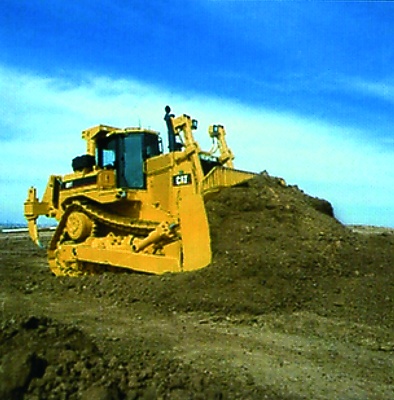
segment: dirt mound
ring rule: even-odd
[[[331,204],[325,200],[311,197],[294,186],[287,186],[282,179],[262,174],[242,186],[225,190],[207,204],[212,239],[213,257],[212,265],[199,271],[175,275],[154,276],[105,274],[97,277],[85,277],[72,283],[73,289],[80,294],[83,287],[97,296],[115,297],[117,302],[131,303],[140,301],[147,302],[169,311],[207,311],[213,313],[235,314],[244,313],[259,315],[275,311],[289,312],[311,310],[325,316],[333,314],[365,322],[391,324],[393,320],[392,289],[386,279],[393,275],[394,235],[367,236],[354,233],[335,219]],[[373,284],[366,282],[370,276],[374,277]],[[385,308],[387,314],[383,316],[381,307]]]

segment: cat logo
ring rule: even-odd
[[[192,183],[192,179],[191,174],[180,174],[173,176],[173,186],[179,186],[188,185]]]

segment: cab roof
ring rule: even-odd
[[[82,138],[86,140],[100,139],[114,135],[121,135],[130,134],[145,133],[159,135],[160,132],[149,129],[138,127],[127,127],[123,129],[111,126],[105,125],[98,125],[82,131]]]

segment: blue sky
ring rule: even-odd
[[[3,0],[0,15],[0,141],[1,166],[0,222],[23,222],[22,207],[29,185],[37,185],[41,196],[50,173],[63,174],[70,172],[71,159],[85,150],[79,133],[85,128],[102,123],[121,127],[140,124],[161,131],[164,136],[163,107],[169,103],[177,114],[186,113],[201,121],[197,137],[204,147],[210,147],[206,132],[209,123],[225,124],[237,168],[259,172],[264,170],[298,186],[308,193],[331,201],[341,222],[394,226],[394,75],[392,71],[394,56],[394,3],[374,1],[248,1],[206,0],[161,2],[145,0],[73,1]]]

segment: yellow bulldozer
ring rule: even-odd
[[[87,141],[87,153],[72,160],[73,172],[64,176],[51,175],[41,202],[37,197],[37,189],[30,187],[24,206],[24,213],[27,220],[31,239],[41,247],[37,226],[37,218],[42,215],[56,219],[58,223],[47,249],[49,265],[53,274],[75,276],[98,273],[107,270],[121,271],[128,270],[139,272],[158,274],[196,270],[208,266],[211,261],[210,233],[204,202],[223,188],[236,185],[253,177],[254,173],[236,170],[233,166],[233,155],[226,142],[224,126],[211,124],[208,131],[213,143],[210,151],[202,151],[192,135],[197,126],[197,121],[186,115],[175,117],[171,112],[170,106],[166,106],[165,120],[168,132],[168,152],[164,153],[162,141],[159,132],[138,127],[121,129],[105,125],[99,125],[83,131],[81,137]]]

